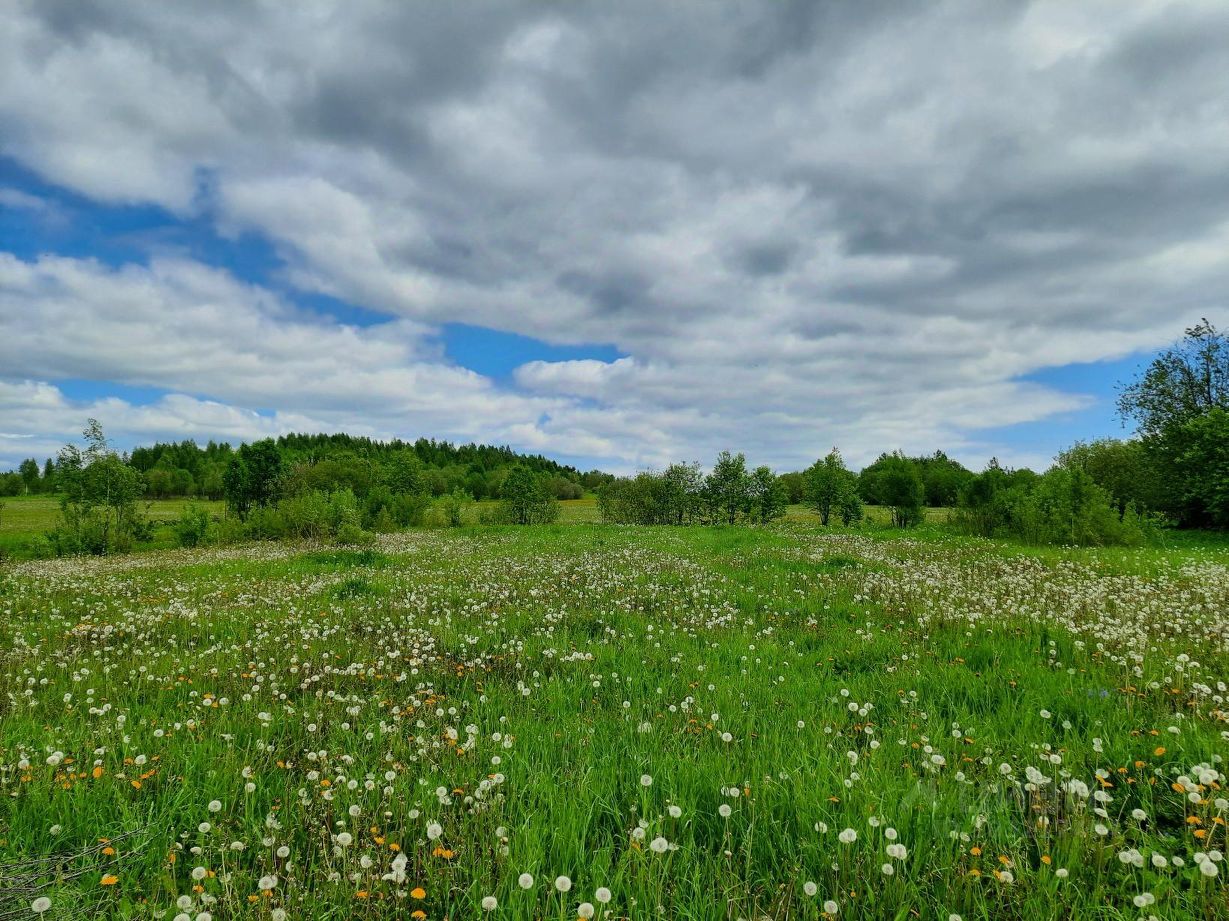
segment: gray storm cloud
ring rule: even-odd
[[[25,3],[8,14],[0,39],[0,153],[102,205],[153,203],[232,235],[254,231],[270,240],[284,263],[279,285],[334,296],[388,316],[366,330],[299,314],[283,296],[182,258],[119,268],[63,257],[0,261],[0,313],[8,329],[1,373],[11,389],[82,376],[196,395],[116,413],[133,432],[182,431],[261,434],[274,418],[359,431],[501,440],[627,467],[744,448],[757,460],[797,467],[838,442],[856,463],[885,448],[946,449],[975,463],[996,450],[976,433],[1081,407],[1085,400],[1016,379],[1044,367],[1114,358],[1167,342],[1200,315],[1223,316],[1229,269],[1229,6],[1219,3],[1114,3],[186,4]],[[431,328],[453,320],[560,342],[613,344],[626,359],[526,365],[505,388],[448,362],[430,343]],[[61,399],[21,422],[71,431],[82,409]],[[70,342],[50,331],[70,316],[81,336]],[[38,208],[10,189],[0,207]]]

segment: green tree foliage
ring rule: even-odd
[[[502,519],[507,523],[523,525],[549,523],[557,519],[559,512],[558,502],[550,492],[548,483],[545,478],[528,467],[517,465],[510,470],[502,485],[501,502]]]
[[[788,500],[785,488],[773,471],[768,466],[758,466],[751,472],[749,480],[750,507],[752,518],[763,525],[784,516]]]
[[[919,464],[901,453],[880,455],[875,463],[863,470],[859,477],[859,491],[862,497],[870,503],[887,507],[891,510],[893,525],[903,528],[915,526],[922,521],[925,492]]]
[[[1229,412],[1220,408],[1213,409],[1180,425],[1171,434],[1169,447],[1169,467],[1174,473],[1182,507],[1188,510],[1191,518],[1219,528],[1229,528]]]
[[[84,431],[85,447],[70,444],[61,449],[56,466],[58,479],[62,490],[60,522],[49,536],[58,554],[88,553],[105,554],[129,549],[135,541],[149,538],[149,526],[137,509],[137,501],[145,486],[138,471],[126,463],[110,448],[99,421],[91,419]]]
[[[181,514],[174,524],[174,530],[178,545],[184,547],[195,547],[205,544],[208,539],[211,521],[208,511],[200,505],[190,504],[182,510]]]
[[[805,500],[806,482],[805,473],[796,471],[780,474],[779,479],[785,491],[789,504],[802,504]]]
[[[951,520],[956,527],[982,537],[1011,537],[1035,544],[1100,545],[1135,544],[1143,541],[1148,520],[1137,513],[1133,504],[1128,504],[1125,514],[1120,514],[1115,501],[1109,492],[1097,484],[1091,474],[1079,465],[1057,466],[1040,476],[1028,471],[1008,471],[993,462],[985,472],[973,478],[961,493],[960,506]]]
[[[841,495],[836,510],[841,520],[843,525],[847,527],[862,519],[864,514],[863,506],[860,497],[854,488]]]
[[[224,492],[229,507],[243,519],[254,508],[263,508],[273,505],[281,495],[285,467],[281,453],[271,438],[241,446],[236,456],[232,458],[223,480]]]
[[[598,507],[603,520],[617,523],[651,525],[679,525],[701,523],[769,522],[783,516],[788,502],[788,494],[782,481],[766,465],[748,472],[744,456],[722,452],[708,477],[702,474],[698,463],[674,464],[659,473],[646,471],[630,477],[608,479],[598,490]]]
[[[1139,377],[1119,391],[1118,408],[1123,418],[1134,420],[1162,490],[1158,507],[1185,527],[1227,526],[1221,497],[1229,489],[1220,460],[1224,451],[1223,417],[1229,410],[1229,339],[1206,320],[1186,330],[1183,340],[1154,359]]]
[[[516,463],[551,477],[550,489],[557,498],[580,498],[587,489],[594,488],[611,477],[597,470],[584,473],[539,456],[518,455],[510,449],[479,445],[454,446],[447,442],[422,439],[412,443],[396,440],[386,442],[340,434],[283,436],[274,441],[287,472],[283,492],[288,495],[312,490],[331,491],[349,488],[360,500],[377,487],[388,486],[394,494],[444,496],[459,488],[476,498],[498,498],[505,473]],[[148,477],[151,496],[197,495],[221,499],[225,494],[224,477],[236,453],[229,445],[212,442],[202,448],[191,441],[134,448],[130,463]],[[153,473],[156,468],[171,474]]]
[[[747,470],[745,456],[741,453],[734,455],[724,450],[719,455],[712,471],[705,479],[704,493],[715,518],[732,525],[738,520],[739,516],[747,514],[751,507],[751,490],[750,477]]]
[[[923,482],[925,505],[936,508],[953,507],[957,504],[961,488],[975,475],[958,462],[950,458],[943,451],[936,451],[933,455],[914,458]]]
[[[1214,409],[1229,410],[1229,340],[1206,319],[1186,330],[1183,340],[1154,359],[1139,378],[1119,390],[1118,405],[1120,415],[1136,421],[1139,431],[1145,438],[1164,437],[1170,427],[1183,424]]]
[[[857,497],[858,477],[848,470],[838,449],[834,447],[825,457],[817,461],[802,474],[805,485],[804,497],[807,505],[819,515],[822,525],[827,527],[834,511],[839,512],[843,504],[851,514],[855,506],[847,501],[850,496]],[[856,518],[861,518],[861,502],[856,505],[858,510]]]
[[[23,460],[20,464],[17,471],[22,482],[24,493],[29,494],[37,494],[40,490],[40,468],[37,460],[31,458]]]
[[[659,510],[652,523],[665,523],[679,525],[694,521],[700,516],[704,484],[704,479],[698,463],[676,463],[667,467],[660,478],[660,484],[654,492],[656,500],[655,507]]]
[[[878,505],[890,505],[883,496],[875,494],[875,488],[884,481],[877,475],[883,467],[896,467],[899,459],[903,458],[915,467],[923,487],[923,503],[931,507],[951,507],[956,506],[961,489],[973,476],[972,472],[940,450],[931,455],[907,458],[900,452],[893,454],[883,453],[877,460],[861,471],[859,487],[861,496],[868,503]]]
[[[1057,457],[1058,466],[1068,469],[1080,469],[1087,473],[1095,483],[1109,494],[1121,518],[1131,506],[1140,511],[1160,509],[1165,505],[1165,491],[1154,462],[1141,439],[1125,440],[1108,438],[1087,442],[1078,442]]]
[[[452,492],[439,497],[434,500],[432,511],[433,515],[430,523],[448,527],[459,527],[465,523],[466,510],[472,505],[474,501],[468,492],[456,487]],[[557,516],[557,507],[554,515]]]

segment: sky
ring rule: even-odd
[[[1114,414],[1114,388],[1202,317],[1229,323],[1229,3],[1122,0],[1039,2],[491,2],[111,3],[88,0],[33,0],[8,7],[0,34],[0,470],[27,456],[48,457],[96,416],[120,448],[162,439],[247,440],[298,430],[499,443],[578,465],[623,472],[735,450],[780,470],[801,469],[835,445],[858,467],[886,450],[944,451],[979,470],[989,458],[1041,468],[1075,440],[1128,433]]]

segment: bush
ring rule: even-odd
[[[555,522],[559,513],[559,505],[541,476],[523,466],[516,466],[509,472],[501,488],[502,515],[507,523],[518,524],[538,524]]]
[[[1130,503],[1121,515],[1111,495],[1095,483],[1090,475],[1081,468],[1053,468],[1041,477],[1022,478],[993,466],[971,481],[962,492],[960,507],[951,520],[954,526],[968,533],[986,537],[1014,537],[1031,544],[1063,544],[1091,546],[1140,544],[1153,524]]]
[[[179,547],[196,547],[205,543],[208,537],[211,523],[207,510],[194,504],[189,504],[181,513],[173,528]]]

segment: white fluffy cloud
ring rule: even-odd
[[[387,315],[388,322],[361,329],[297,311],[287,298],[182,258],[114,269],[81,259],[0,257],[0,374],[10,382],[89,378],[192,394],[183,405],[127,408],[175,431],[264,432],[282,416],[304,426],[499,441],[626,466],[708,456],[727,445],[786,468],[802,464],[838,442],[856,463],[885,448],[947,449],[976,463],[995,451],[978,430],[1050,418],[1087,401],[1017,379],[1040,368],[1113,358],[1167,342],[1200,315],[1224,316],[1229,83],[1223,42],[1229,11],[1222,3],[887,4],[437,4],[127,5],[45,2],[12,12],[0,37],[0,153],[100,203],[147,202],[212,222],[220,234],[260,233],[275,245],[291,288],[327,294]],[[528,363],[508,390],[443,359],[426,333],[452,320],[563,342],[614,344],[624,359]],[[0,429],[23,435],[47,431],[13,424],[7,409]]]

